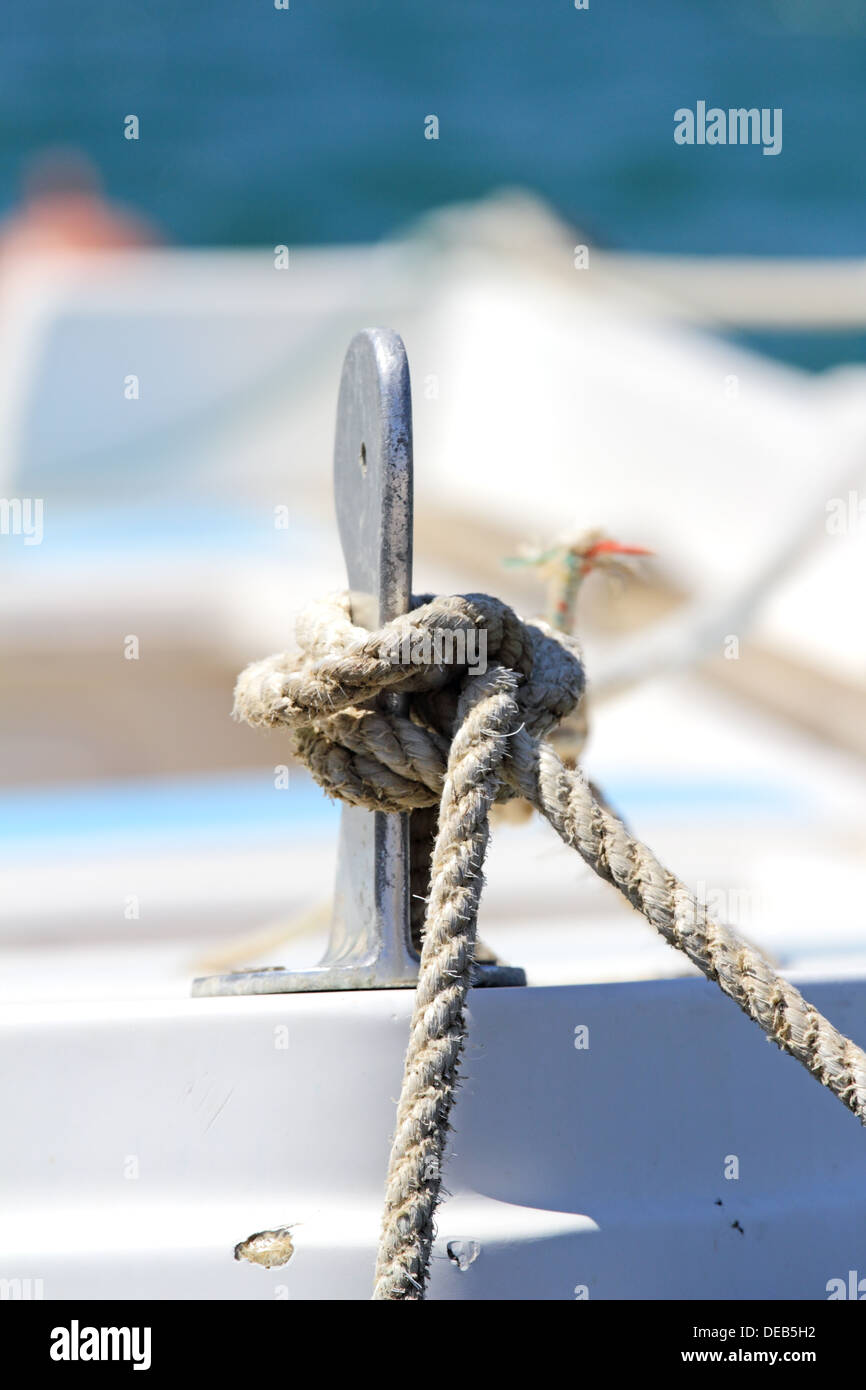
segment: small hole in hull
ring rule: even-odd
[[[367,467],[366,444],[362,442],[360,447],[359,460],[359,464],[362,476],[366,476]]]

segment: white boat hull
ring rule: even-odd
[[[861,1231],[866,1214],[863,1135],[855,1120],[709,985],[697,979],[476,992],[471,1001],[470,1037],[447,1166],[430,1289],[432,1299],[819,1299],[864,1262]],[[387,1154],[413,996],[406,991],[326,995],[6,1006],[2,1105],[12,1143],[3,1146],[0,1275],[11,1292],[50,1299],[366,1299],[370,1295]],[[862,1035],[866,981],[802,986],[843,1031]],[[290,1227],[291,1258],[270,1270],[234,1257],[235,1247],[257,1232]]]

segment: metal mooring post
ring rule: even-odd
[[[334,467],[336,513],[351,595],[353,621],[371,630],[411,609],[413,502],[412,410],[409,368],[401,336],[388,329],[366,329],[350,342],[344,363],[338,401]],[[200,996],[415,987],[420,961],[411,939],[409,901],[409,817],[344,805],[341,812],[337,876],[329,944],[321,964],[308,971],[292,971],[279,967],[239,971],[194,980],[191,993]],[[524,971],[495,963],[476,966],[476,985],[525,985]],[[405,696],[382,695],[393,710],[405,705]]]

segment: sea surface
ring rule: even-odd
[[[186,245],[347,243],[385,238],[433,207],[515,185],[532,188],[601,245],[664,253],[857,256],[864,252],[864,138],[866,134],[866,2],[860,0],[593,0],[581,11],[569,0],[292,0],[279,11],[272,0],[128,0],[30,0],[6,5],[0,21],[0,211],[14,206],[26,162],[49,146],[83,150],[101,171],[111,196],[148,217],[170,241]],[[673,141],[674,111],[701,102],[722,107],[782,108],[782,153],[767,157],[759,146],[679,146]],[[808,367],[864,358],[863,335],[781,335],[756,345]],[[139,140],[124,139],[124,118],[139,116]],[[439,118],[439,140],[424,139],[425,117]]]

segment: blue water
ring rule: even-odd
[[[289,787],[276,789],[273,768],[260,771],[199,777],[143,778],[70,786],[40,787],[0,792],[0,859],[43,848],[46,840],[62,851],[84,843],[90,852],[132,846],[149,849],[213,845],[215,840],[228,840],[241,846],[326,832],[337,823],[338,809],[304,774],[291,775]]]
[[[120,569],[157,565],[165,560],[211,559],[219,555],[223,561],[251,555],[262,561],[289,559],[298,570],[313,560],[322,542],[323,529],[306,514],[289,514],[286,529],[275,528],[273,507],[218,504],[207,497],[193,496],[159,506],[146,499],[132,508],[126,503],[90,505],[61,496],[45,500],[42,515],[43,538],[51,544],[28,545],[24,534],[3,536],[4,574],[38,573],[57,568],[62,574],[72,562],[88,561],[116,574]]]
[[[189,245],[291,245],[379,240],[433,208],[514,184],[535,190],[596,243],[664,253],[850,256],[864,253],[864,134],[866,130],[866,6],[862,0],[595,0],[582,12],[569,0],[437,0],[434,5],[390,0],[291,0],[291,9],[277,11],[272,0],[214,0],[192,5],[156,0],[120,5],[113,0],[31,0],[7,5],[0,27],[0,210],[13,206],[26,162],[48,146],[83,150],[102,171],[110,194],[145,215],[171,241]],[[783,109],[783,146],[778,157],[764,157],[759,147],[675,145],[673,112],[698,102]],[[796,333],[746,338],[756,349],[811,370],[866,358],[864,336]],[[130,113],[140,118],[140,140],[123,139],[123,120]],[[423,139],[424,118],[439,117],[440,140]]]
[[[143,778],[70,786],[38,787],[0,792],[0,861],[44,854],[47,845],[64,855],[84,847],[88,853],[118,849],[186,849],[223,842],[240,847],[334,837],[339,809],[305,774],[292,774],[288,788],[276,789],[271,767],[252,772],[191,777]],[[788,789],[738,780],[694,778],[660,782],[654,779],[607,777],[604,786],[612,805],[626,806],[633,824],[643,820],[702,818],[715,820],[788,821],[801,818],[809,809]]]
[[[271,0],[143,0],[125,5],[112,0],[30,0],[6,5],[0,25],[0,206],[12,203],[22,161],[47,145],[68,144],[85,150],[104,172],[110,192],[157,222],[169,238],[188,244],[337,243],[381,238],[431,207],[515,183],[535,189],[604,244],[664,252],[854,255],[864,252],[862,143],[866,126],[866,8],[861,0],[594,0],[580,13],[570,0],[440,0],[432,5],[395,0],[292,0],[289,11],[276,11]],[[681,147],[673,142],[673,110],[703,98],[709,105],[783,108],[783,150],[773,159],[756,147]],[[423,118],[432,112],[441,120],[439,142],[423,139]],[[139,142],[123,139],[123,117],[133,112],[140,120]]]

